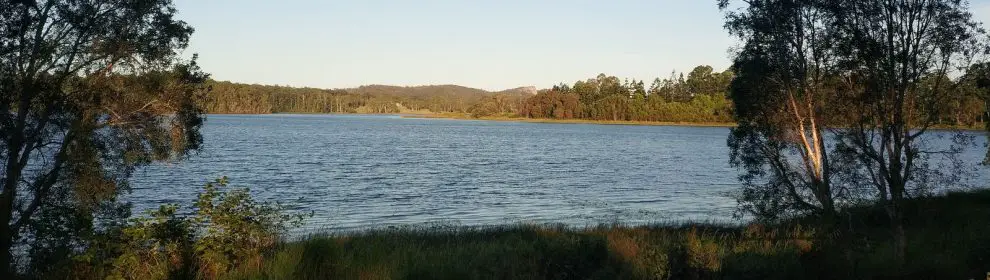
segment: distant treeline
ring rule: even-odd
[[[647,87],[644,81],[630,80],[601,74],[596,77],[571,84],[560,84],[547,89],[520,88],[496,92],[453,85],[441,85],[408,87],[372,85],[349,89],[325,89],[232,83],[224,81],[213,81],[204,105],[208,113],[232,114],[305,113],[462,113],[477,117],[516,117],[550,119],[579,119],[621,121],[694,122],[733,122],[732,104],[727,94],[728,87],[734,77],[732,71],[715,72],[711,66],[698,66],[688,73],[673,73],[666,79],[656,78]],[[948,104],[938,117],[940,124],[955,126],[974,126],[986,121],[983,101],[974,96],[967,97]],[[960,84],[958,90],[971,90],[966,85]]]
[[[204,106],[209,113],[229,114],[304,113],[400,113],[409,112],[432,113],[463,113],[478,117],[512,117],[609,120],[709,122],[731,122],[731,107],[725,92],[732,75],[729,71],[717,73],[709,66],[699,66],[686,76],[673,74],[667,79],[655,79],[648,89],[643,81],[625,80],[603,74],[591,79],[576,82],[572,85],[561,84],[549,89],[536,91],[532,88],[519,88],[497,92],[452,85],[405,87],[374,85],[348,89],[325,89],[245,84],[214,80]]]
[[[282,86],[243,84],[220,81],[213,81],[204,105],[208,113],[233,114],[301,113],[397,113],[407,110],[418,111],[427,110],[431,112],[463,112],[490,93],[483,90],[451,85],[433,86],[405,87],[374,85],[350,89],[336,89],[298,88]]]
[[[606,120],[615,121],[658,121],[681,122],[732,122],[731,103],[726,97],[726,90],[733,76],[730,71],[716,72],[709,66],[698,66],[685,77],[683,74],[673,74],[667,79],[654,78],[648,89],[643,81],[631,80],[621,80],[614,76],[600,74],[595,78],[576,82],[572,85],[560,84],[525,99],[516,111],[490,110],[501,107],[485,104],[502,102],[496,98],[487,98],[470,113],[476,117],[507,114],[530,118]]]

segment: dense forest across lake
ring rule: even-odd
[[[505,117],[544,119],[580,119],[608,121],[723,123],[733,122],[731,98],[727,93],[734,74],[731,70],[716,72],[712,67],[702,65],[687,73],[672,73],[667,79],[656,78],[647,87],[645,81],[633,79],[622,79],[604,74],[569,84],[562,83],[547,89],[523,87],[499,91],[492,91],[455,85],[402,86],[371,85],[345,89],[328,89],[235,83],[226,81],[211,81],[204,107],[208,113],[227,114],[314,113],[431,114],[451,114],[482,118]],[[926,79],[928,87],[945,87],[964,92],[937,111],[937,123],[944,126],[975,128],[982,127],[988,118],[975,84],[965,79],[933,76]]]

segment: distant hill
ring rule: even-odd
[[[482,96],[488,94],[536,94],[536,88],[531,86],[529,87],[522,87],[493,92],[480,89],[456,85],[437,85],[415,86],[401,86],[379,85],[368,85],[355,88],[343,89],[349,93],[358,94],[368,94],[375,95],[379,94],[413,96],[422,96],[443,95],[448,96],[465,95]]]
[[[337,89],[325,89],[236,83],[224,81],[212,81],[208,84],[212,88],[203,104],[209,113],[268,113],[291,112],[323,113],[395,113],[411,111],[450,112],[465,112],[472,106],[486,98],[498,95],[525,96],[535,94],[536,87],[523,87],[494,92],[457,85],[400,86],[380,85],[368,85],[355,88]]]
[[[537,94],[538,90],[535,86],[530,86],[526,87],[522,87],[511,89],[495,92],[497,94],[521,95],[533,95]]]

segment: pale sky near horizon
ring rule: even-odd
[[[199,53],[199,64],[216,79],[250,83],[329,88],[347,88],[370,84],[410,86],[419,85],[454,84],[491,90],[499,90],[524,86],[548,87],[560,82],[568,83],[593,77],[600,73],[649,81],[656,77],[667,78],[672,71],[687,72],[698,65],[712,65],[718,72],[729,66],[729,48],[736,44],[723,28],[723,16],[713,0],[569,0],[428,0],[414,1],[392,0],[280,0],[175,0],[179,18],[186,21],[196,29],[185,55]],[[990,0],[974,0],[971,5],[974,17],[990,23]]]

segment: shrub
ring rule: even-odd
[[[134,218],[121,228],[108,230],[83,254],[75,258],[76,278],[143,279],[215,279],[236,268],[249,265],[260,265],[265,251],[274,247],[284,232],[290,227],[300,225],[304,215],[286,213],[280,204],[254,201],[247,188],[225,190],[229,184],[225,177],[207,184],[197,198],[192,208],[183,213],[177,204],[164,205],[142,217]]]

